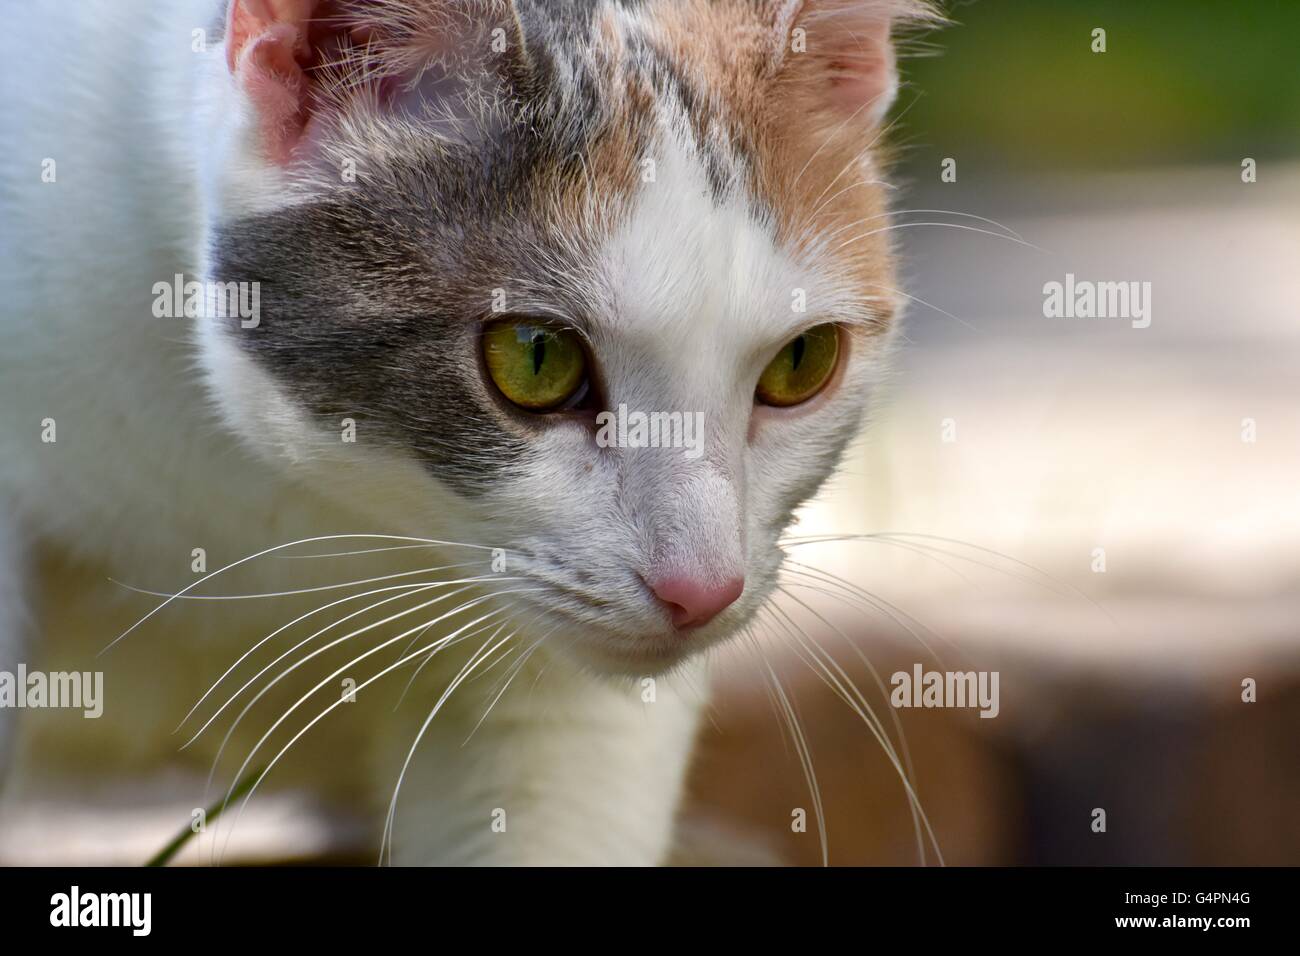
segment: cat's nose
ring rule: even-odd
[[[735,578],[720,584],[707,584],[688,576],[671,575],[650,582],[653,592],[668,608],[673,626],[681,630],[702,626],[739,598],[744,588],[744,578]]]

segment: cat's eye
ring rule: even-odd
[[[523,409],[536,413],[560,410],[580,399],[587,386],[587,363],[580,337],[575,330],[533,321],[513,319],[493,323],[486,327],[483,337],[483,354],[488,373],[496,387],[509,401]]]
[[[837,366],[840,348],[840,329],[834,324],[828,323],[811,328],[788,342],[772,360],[760,376],[755,395],[762,404],[783,407],[794,406],[810,400],[826,386]]]

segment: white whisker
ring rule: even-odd
[[[181,749],[188,747],[246,690],[276,665],[301,648],[333,628],[378,607],[398,599],[437,588],[460,585],[458,589],[353,631],[343,637],[329,643],[296,662],[267,684],[241,713],[240,717],[268,691],[286,676],[308,661],[351,638],[438,603],[471,589],[474,585],[494,578],[471,578],[440,582],[427,583],[414,588],[407,594],[399,594],[367,606],[325,626],[285,651],[242,685],[194,734]],[[227,739],[238,723],[238,718],[227,735]]]
[[[872,729],[894,767],[898,771],[906,789],[910,783],[913,794],[915,790],[915,773],[901,720],[893,707],[886,707],[897,734],[902,752],[902,767],[899,766],[899,755],[890,742],[882,721],[861,692],[830,654],[809,638],[809,642],[822,657],[833,666],[854,694],[865,714],[859,711],[859,715]],[[856,642],[809,605],[782,587],[781,591],[841,637],[864,665],[874,680],[883,698],[888,702],[889,694],[878,672]],[[926,853],[922,830],[922,811],[918,800],[909,795],[908,806],[911,814],[920,862],[926,865]],[[791,618],[786,615],[792,626],[796,626]]]
[[[817,819],[823,866],[829,866],[829,855],[824,808],[820,789],[812,763],[811,752],[796,712],[779,679],[768,661],[763,657],[762,662],[766,670],[767,681],[774,695],[774,702],[779,704],[778,711],[784,718],[788,727],[811,794]]]
[[[444,704],[465,679],[480,663],[513,638],[512,633],[492,647],[491,651],[484,651],[496,636],[495,632],[469,660],[445,689],[423,722],[411,746],[400,770],[385,820],[381,841],[379,862],[383,864],[385,848],[391,846],[392,829],[394,824],[397,803],[404,778],[419,744],[427,730]],[[391,848],[389,861],[391,865]]]
[[[911,782],[880,722],[861,693],[834,660],[802,631],[787,614],[786,619],[799,634],[789,631],[805,654],[800,657],[829,688],[858,715],[881,746],[900,779],[906,792],[928,835],[939,862],[943,866],[943,857],[933,830]],[[924,863],[924,852],[922,848],[921,855]]]
[[[358,656],[323,679],[291,706],[266,732],[250,752],[233,778],[237,781],[242,779],[253,759],[273,733],[294,712],[318,691],[363,660],[427,625],[421,624]],[[355,692],[360,691],[407,663],[422,656],[436,645],[448,646],[466,631],[503,610],[499,608],[485,614],[447,635],[390,665],[357,686]],[[247,804],[270,771],[291,747],[317,723],[348,699],[340,696],[293,736],[267,765],[242,800],[232,831]],[[443,618],[494,597],[489,595],[447,613]],[[540,589],[521,589],[535,591]]]
[[[843,242],[835,247],[835,251],[874,235],[882,234],[894,230],[927,226],[938,227],[944,227],[977,233],[1001,239],[1027,247],[1046,254],[1047,251],[1030,242],[1001,233],[966,225],[934,221],[912,222],[896,223],[861,234]]]
[[[232,569],[262,557],[300,545],[326,541],[365,539],[393,540],[451,547],[464,547],[492,551],[490,547],[414,537],[376,534],[344,534],[312,537],[275,546],[245,557],[207,574],[168,598],[142,617],[100,651],[97,656],[102,655],[174,601],[206,582]]]
[[[427,582],[415,582],[372,590],[348,596],[313,609],[288,622],[258,641],[241,655],[209,688],[191,708],[173,732],[178,732],[222,682],[232,673],[250,656],[281,633],[308,618],[347,602],[391,591],[408,592],[417,592],[438,585]],[[388,602],[381,601],[366,606],[356,613],[363,613]],[[334,622],[332,626],[342,623],[355,614]],[[400,594],[388,600],[394,600],[406,595]]]

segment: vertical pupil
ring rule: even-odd
[[[544,334],[540,332],[536,332],[533,336],[531,342],[533,349],[533,374],[538,375],[545,360],[545,338]]]
[[[792,370],[797,371],[801,364],[805,354],[806,348],[805,336],[801,335],[792,343]]]

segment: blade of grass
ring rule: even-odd
[[[223,798],[205,810],[204,823],[205,827],[217,819],[225,808],[235,803],[249,791],[263,772],[260,767],[249,772],[231,792],[228,798]],[[196,834],[192,826],[185,828],[159,852],[143,865],[147,867],[162,867],[167,865]]]

